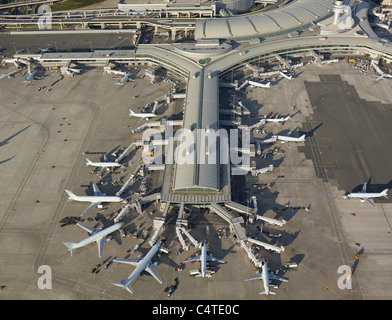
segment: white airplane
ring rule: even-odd
[[[198,277],[203,277],[203,278],[207,277],[211,277],[211,273],[207,273],[206,266],[207,268],[207,261],[214,261],[221,263],[225,263],[225,261],[218,259],[214,257],[210,254],[207,254],[207,245],[205,240],[202,247],[201,255],[196,255],[195,257],[186,259],[183,263],[195,261],[200,261],[201,263],[201,271],[195,276]]]
[[[139,122],[145,119],[148,120],[150,119],[148,118],[156,117],[157,115],[153,113],[138,113],[132,112],[134,111],[130,109],[129,112],[130,110],[130,116],[133,117],[138,117],[142,119]]]
[[[263,258],[262,265],[262,273],[257,272],[255,276],[245,279],[245,281],[259,279],[263,281],[264,291],[262,291],[258,294],[272,295],[276,295],[276,293],[270,290],[269,287],[271,279],[286,282],[288,282],[288,279],[274,275],[274,273],[268,271],[270,270],[267,266],[267,264]]]
[[[121,165],[120,163],[114,162],[109,162],[105,153],[104,158],[104,162],[93,162],[87,158],[86,159],[87,162],[86,163],[87,166],[101,167],[102,168],[98,173],[98,175],[102,173],[105,169],[109,169],[108,170],[114,167],[120,167]]]
[[[71,68],[67,67],[65,70],[66,74],[73,77],[75,73],[76,74],[80,74],[81,72],[81,70],[79,69]]]
[[[130,78],[130,74],[128,71],[118,83],[115,84],[119,85],[123,85],[125,82],[129,81],[133,81],[131,82],[136,81]]]
[[[92,182],[93,189],[94,191],[94,195],[92,196],[78,196],[74,194],[70,191],[69,190],[65,190],[69,197],[67,202],[66,203],[66,204],[74,200],[74,201],[85,202],[91,202],[91,205],[80,215],[82,216],[86,214],[87,212],[96,207],[102,203],[116,202],[120,202],[124,201],[121,197],[115,196],[106,196],[106,194],[101,193],[101,192],[95,183],[96,182]]]
[[[7,78],[11,78],[11,76],[18,72],[19,72],[19,70],[15,70],[10,72],[9,73],[0,75],[0,79]]]
[[[282,122],[284,122],[290,119],[291,119],[291,115],[289,115],[285,117],[275,118],[265,118],[264,121],[267,122],[271,122],[279,124]]]
[[[113,262],[116,262],[128,264],[136,266],[136,268],[127,279],[112,284],[122,288],[133,294],[132,288],[130,285],[138,276],[142,271],[146,271],[152,275],[161,285],[162,281],[160,277],[155,268],[158,263],[152,263],[151,260],[156,253],[159,249],[161,243],[156,243],[150,250],[142,260],[140,255],[135,259],[113,259]]]
[[[50,52],[50,47],[49,47],[42,49],[43,48],[39,48],[40,52],[40,54],[42,54],[46,52]]]
[[[274,135],[271,137],[277,140],[281,140],[282,143],[286,143],[287,146],[290,147],[289,144],[289,142],[304,142],[305,140],[306,135],[305,134],[298,138],[292,137],[290,137],[291,133],[295,130],[293,128],[288,134],[287,136],[279,135]]]
[[[388,189],[384,189],[382,192],[378,193],[370,193],[366,192],[367,187],[367,183],[366,182],[363,186],[361,191],[360,192],[352,193],[348,193],[343,196],[344,199],[355,198],[360,198],[361,200],[361,202],[366,202],[365,201],[374,207],[375,207],[374,203],[368,199],[373,198],[384,197],[388,199],[387,195]]]
[[[67,247],[73,257],[75,249],[83,247],[93,242],[96,242],[98,246],[98,250],[99,258],[101,258],[105,242],[109,242],[106,240],[106,236],[115,231],[119,230],[124,224],[123,222],[119,222],[105,229],[101,228],[97,229],[90,227],[77,223],[77,225],[87,231],[90,235],[89,237],[80,241],[76,243],[67,241],[63,242]]]
[[[248,82],[251,86],[256,87],[266,88],[270,88],[271,84],[271,82],[269,82],[266,84],[264,84],[257,82],[249,80],[249,82]]]
[[[104,73],[110,73],[124,76],[126,73],[126,72],[115,70],[110,69],[106,69],[105,68]]]

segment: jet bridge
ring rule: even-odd
[[[225,206],[226,207],[237,212],[249,215],[253,215],[256,213],[255,209],[232,201],[231,201],[224,204]]]
[[[206,207],[213,211],[221,217],[226,221],[228,222],[231,228],[234,232],[238,240],[245,240],[247,239],[244,228],[241,225],[244,221],[242,217],[236,217],[224,208],[220,206],[220,205],[216,203],[211,204]]]
[[[115,162],[120,162],[129,152],[136,144],[134,142],[129,146],[128,146],[120,156],[116,159],[115,158]]]
[[[284,66],[284,68],[290,69],[292,68],[291,63],[293,61],[286,59],[282,58],[280,55],[276,55],[277,60]]]
[[[200,243],[193,238],[190,234],[190,233],[186,231],[184,227],[181,227],[177,226],[176,229],[176,233],[179,239],[183,249],[187,251],[189,250],[189,246],[187,245],[186,244],[182,235],[181,232],[186,235],[191,242],[196,248],[200,248],[201,247],[201,243]]]
[[[130,209],[130,205],[128,204],[126,204],[121,210],[119,214],[114,218],[114,223],[116,223],[120,221],[128,211]]]
[[[284,251],[286,249],[282,246],[278,247],[255,239],[249,238],[247,238],[248,241],[256,244],[263,247],[268,250],[273,251],[277,253],[280,253]]]
[[[257,259],[252,252],[248,247],[244,241],[240,241],[241,245],[245,250],[248,255],[249,259],[253,262],[256,267],[262,267],[262,262],[257,260]]]

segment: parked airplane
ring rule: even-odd
[[[99,258],[101,258],[105,242],[109,242],[106,240],[106,236],[115,231],[119,230],[124,224],[123,222],[119,222],[105,229],[101,228],[97,229],[90,227],[77,223],[77,225],[87,231],[90,235],[89,237],[80,241],[76,243],[67,241],[63,242],[67,247],[73,257],[75,249],[83,247],[93,242],[96,242],[98,246],[98,250]]]
[[[264,121],[267,122],[273,122],[279,124],[282,122],[284,122],[290,119],[291,119],[291,115],[289,115],[285,117],[275,118],[265,118]]]
[[[7,78],[12,78],[10,77],[19,71],[20,70],[16,70],[9,72],[10,73],[0,75],[0,79]]]
[[[81,72],[81,70],[79,69],[66,67],[65,69],[65,73],[68,75],[73,77],[76,74],[80,74]]]
[[[101,193],[101,192],[95,183],[96,182],[92,182],[93,189],[94,191],[94,195],[92,196],[78,196],[74,194],[70,191],[69,190],[65,190],[69,197],[67,202],[66,203],[66,204],[74,200],[74,201],[85,202],[91,202],[91,205],[80,215],[82,216],[86,214],[87,212],[96,207],[102,203],[115,202],[120,202],[124,201],[121,197],[115,196],[106,196],[106,194]]]
[[[286,135],[288,136],[278,135],[273,135],[272,138],[279,140],[281,140],[282,143],[286,143],[287,146],[290,147],[289,144],[289,142],[304,142],[305,140],[306,135],[305,134],[298,138],[292,137],[290,137],[291,133],[295,130],[293,129]]]
[[[149,118],[156,117],[157,115],[153,113],[138,113],[132,112],[134,111],[130,109],[130,116],[133,117],[138,117],[142,119],[139,122],[143,120],[144,119],[149,120]]]
[[[87,158],[86,159],[86,165],[89,166],[101,167],[102,169],[97,173],[100,174],[106,169],[110,169],[114,167],[120,167],[121,165],[120,163],[114,162],[109,162],[105,153],[104,158],[104,162],[93,162]]]
[[[377,81],[383,79],[388,78],[392,78],[392,75],[386,73],[382,71],[380,67],[378,66],[378,62],[377,62],[374,60],[372,60],[371,63],[371,65],[374,69],[379,75],[375,80]]]
[[[42,54],[46,52],[50,52],[50,47],[49,47],[42,49],[43,48],[39,48],[40,52],[40,54]]]
[[[214,257],[210,254],[207,254],[207,244],[205,240],[202,247],[201,255],[196,255],[195,257],[186,259],[183,263],[195,261],[200,261],[201,263],[201,268],[200,272],[195,276],[198,277],[203,277],[203,278],[207,277],[211,277],[211,273],[207,273],[206,266],[207,268],[207,261],[214,261],[221,263],[225,263],[225,261],[218,259]]]
[[[128,71],[118,83],[115,84],[119,85],[123,85],[123,84],[128,81],[132,81],[132,82],[135,80],[131,79],[130,74]]]
[[[136,266],[136,268],[127,279],[112,284],[122,288],[133,294],[132,288],[130,284],[135,280],[142,271],[146,271],[152,275],[160,284],[163,283],[161,279],[155,268],[158,263],[152,263],[151,260],[156,253],[159,249],[161,243],[156,243],[145,256],[143,259],[140,255],[135,259],[113,259],[113,262],[117,262],[121,263],[130,264]]]
[[[27,83],[31,81],[33,79],[39,79],[37,78],[39,77],[35,76],[35,72],[31,72],[29,76],[27,77],[25,77],[25,83]]]
[[[245,281],[259,279],[263,281],[264,291],[262,291],[258,294],[273,295],[277,294],[276,293],[270,290],[269,287],[271,280],[276,280],[281,281],[288,282],[287,278],[280,277],[276,275],[275,276],[273,272],[269,272],[270,269],[267,266],[267,264],[263,258],[262,265],[262,271],[261,273],[257,272],[255,276],[245,279]]]
[[[388,199],[387,195],[388,189],[384,189],[382,192],[376,193],[370,193],[366,192],[367,187],[367,183],[366,182],[363,186],[361,191],[360,192],[352,193],[348,193],[343,196],[344,199],[355,198],[360,198],[361,200],[361,202],[366,202],[365,201],[374,207],[375,207],[374,203],[368,199],[373,198],[384,197]]]
[[[271,84],[271,82],[269,82],[266,84],[264,84],[257,82],[249,80],[248,82],[251,86],[256,87],[266,88],[270,88]]]

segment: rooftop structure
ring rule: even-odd
[[[196,21],[195,30],[195,40],[206,39],[224,39],[245,40],[253,38],[265,38],[287,33],[293,31],[304,30],[315,24],[332,13],[334,0],[298,0],[280,9],[239,16],[232,16],[222,19],[200,19]]]

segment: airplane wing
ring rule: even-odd
[[[215,262],[224,263],[226,262],[224,261],[219,259],[212,256],[213,255],[208,255],[207,258],[207,260]]]
[[[289,280],[285,278],[276,275],[272,272],[269,273],[269,278],[270,280],[274,280],[286,282]]]
[[[103,257],[102,256],[104,245],[106,241],[106,237],[104,236],[99,239],[98,238],[96,242],[98,246],[98,251],[99,257]]]
[[[137,257],[139,258],[133,259],[113,259],[113,262],[117,262],[121,263],[128,264],[135,266],[138,266],[138,264],[141,258],[141,256]]]
[[[93,202],[81,215],[82,216],[84,215],[91,210],[101,204],[101,202]]]
[[[92,184],[94,192],[94,196],[102,196],[102,194],[95,182],[92,182]]]
[[[287,136],[291,136],[292,132],[296,129],[294,128],[292,129],[288,132]]]
[[[162,281],[160,277],[155,268],[154,264],[150,262],[148,266],[147,266],[145,270],[151,274],[159,283],[162,283]]]
[[[365,193],[367,188],[367,183],[364,183],[364,184],[361,191],[363,193]]]
[[[106,154],[103,155],[104,161],[104,162],[108,162],[108,160]]]
[[[289,142],[288,141],[284,141],[288,148],[290,148]]]
[[[248,278],[244,280],[246,281],[259,279],[260,281],[262,278],[262,274],[260,273],[256,273],[256,275]]]
[[[375,207],[374,203],[367,198],[362,198],[362,199],[372,206]]]
[[[195,257],[186,259],[185,261],[184,259],[184,263],[188,262],[199,261],[200,261],[200,255],[196,255]]]
[[[92,227],[87,226],[79,223],[76,224],[79,226],[90,234],[97,233],[95,232],[102,230],[100,229],[96,229]]]

